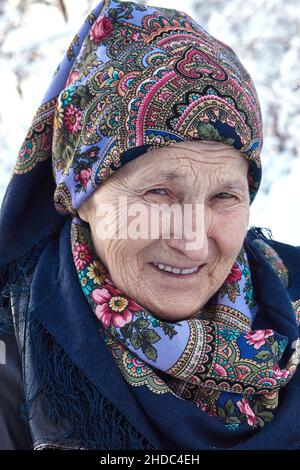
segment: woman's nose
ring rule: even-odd
[[[170,238],[165,240],[168,247],[175,249],[187,258],[194,261],[197,261],[199,265],[203,263],[207,262],[208,256],[208,248],[209,250],[208,242],[208,238],[206,233],[205,233],[199,237],[195,234],[193,239],[187,238],[183,236],[182,239],[178,239],[174,238],[174,235],[171,235]]]
[[[208,240],[209,236],[208,229],[210,225],[209,220],[209,209],[205,208],[203,204],[186,205],[183,211],[182,224],[176,225],[172,219],[170,237],[165,240],[168,246],[179,251],[187,257],[192,260],[204,263],[207,262],[209,246]]]

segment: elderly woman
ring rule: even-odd
[[[0,251],[2,292],[1,339],[6,354],[0,369],[0,447],[8,449],[300,449],[299,331],[300,295],[300,249],[268,239],[258,227],[248,230],[249,210],[260,184],[262,133],[260,108],[252,80],[232,50],[209,34],[185,13],[114,0],[105,0],[92,12],[69,48],[36,115],[21,150],[2,205]]]

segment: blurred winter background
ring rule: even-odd
[[[233,48],[254,79],[261,102],[264,122],[263,179],[261,190],[251,208],[250,224],[270,228],[275,239],[287,243],[300,245],[300,0],[184,0],[151,0],[149,4],[182,10],[194,17],[213,35]],[[87,14],[99,2],[94,0],[0,0],[0,202],[4,194],[18,150],[54,71],[62,55]]]

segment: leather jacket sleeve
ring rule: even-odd
[[[14,333],[4,333],[0,331],[0,450],[31,450],[30,435],[27,428],[25,419],[21,416],[21,407],[25,400],[22,380],[22,376],[19,351],[17,345]]]

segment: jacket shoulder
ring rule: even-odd
[[[22,372],[18,347],[15,336],[13,332],[2,331],[0,330],[0,450],[23,450],[32,449],[29,440],[28,429],[24,419],[21,415],[21,408],[24,403],[24,393],[22,377]]]
[[[20,336],[19,319],[14,316],[14,310],[19,298],[25,295],[25,291],[20,273],[23,266],[21,262],[13,262],[0,268],[0,450],[28,450],[32,449],[28,421],[25,416],[25,394],[23,376]]]

